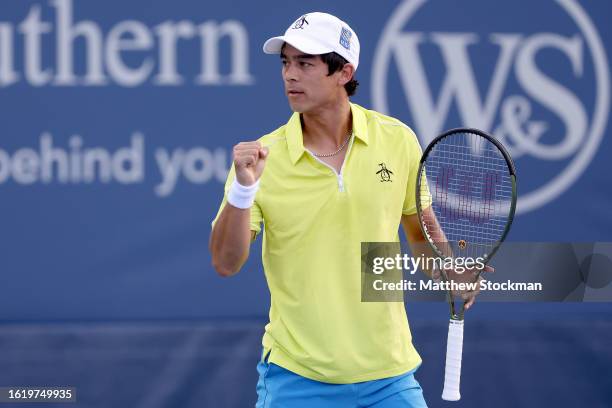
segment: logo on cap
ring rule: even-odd
[[[343,27],[341,33],[340,37],[339,42],[342,46],[348,50],[350,50],[350,41],[352,36],[352,32],[349,30]]]
[[[303,29],[304,24],[309,24],[305,17],[308,15],[304,15],[302,16],[296,20],[292,28],[293,29]]]

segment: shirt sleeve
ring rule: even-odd
[[[261,209],[257,201],[257,194],[255,200],[250,210],[250,230],[255,232],[257,236],[261,231],[261,224],[263,221],[263,217]],[[224,189],[224,196],[219,208],[215,217],[211,223],[211,229],[219,217],[223,209],[227,203],[227,195],[230,187],[235,177],[235,170],[233,164],[227,176],[227,178]]]
[[[416,190],[417,186],[417,179],[420,162],[422,155],[422,149],[416,136],[412,130],[408,129],[407,132],[407,136],[408,177],[405,198],[404,200],[402,213],[406,215],[411,215],[417,212],[416,202],[417,198]],[[428,208],[431,204],[431,196],[425,175],[425,171],[422,174],[422,180],[419,195],[419,199],[423,208]]]

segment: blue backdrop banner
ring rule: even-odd
[[[607,129],[610,90],[609,75],[610,26],[602,19],[610,10],[609,3],[568,1],[510,2],[419,0],[373,5],[349,2],[298,4],[271,2],[264,7],[256,2],[135,1],[95,3],[71,0],[4,2],[0,16],[0,213],[3,283],[0,287],[0,318],[8,319],[201,317],[266,313],[265,291],[256,251],[242,278],[229,283],[215,279],[206,247],[211,221],[219,205],[234,143],[255,139],[286,122],[290,113],[283,91],[278,57],[266,55],[260,50],[265,39],[281,33],[301,13],[321,9],[338,14],[352,25],[361,40],[361,59],[357,76],[361,83],[354,101],[397,117],[413,128],[424,145],[443,129],[461,126],[477,127],[495,134],[507,145],[516,163],[519,183],[518,213],[509,240],[603,241],[612,239],[612,192],[609,187],[611,144]]]

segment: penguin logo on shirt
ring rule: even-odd
[[[383,182],[392,182],[391,175],[392,177],[393,173],[391,170],[387,169],[386,165],[383,163],[379,163],[380,168],[381,169],[376,172],[380,177],[380,181]]]

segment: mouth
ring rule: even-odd
[[[291,97],[292,96],[299,96],[304,94],[305,93],[300,91],[294,90],[288,90],[287,93],[287,95]]]

